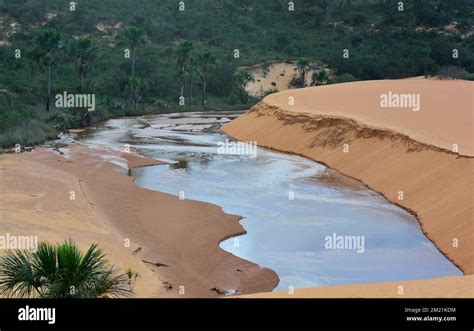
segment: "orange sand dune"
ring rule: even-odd
[[[446,256],[467,274],[474,274],[474,169],[473,148],[473,119],[472,94],[474,83],[463,81],[446,81],[419,79],[370,81],[286,91],[268,96],[247,113],[224,126],[223,131],[240,140],[255,141],[261,146],[305,156],[322,163],[362,182],[372,189],[381,193],[389,200],[416,214],[424,232]],[[387,109],[379,107],[380,94],[389,91],[401,93],[421,93],[421,109],[417,112],[407,109]],[[451,152],[453,142],[459,145],[459,154]],[[290,96],[294,97],[294,106],[287,105]]]
[[[270,95],[263,100],[266,104],[295,112],[304,112],[312,114],[342,117],[347,117],[369,126],[393,130],[398,133],[405,134],[417,141],[443,148],[452,151],[454,144],[458,144],[460,154],[474,156],[474,115],[473,110],[474,86],[473,82],[459,80],[455,81],[447,81],[419,78],[400,80],[366,81],[323,86],[296,90],[289,90]],[[419,94],[419,111],[413,111],[413,108],[398,108],[390,107],[384,108],[380,107],[381,95],[391,92],[401,94]],[[289,97],[294,97],[294,106],[289,106]]]

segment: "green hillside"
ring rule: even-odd
[[[176,0],[79,0],[74,3],[63,0],[0,0],[0,146],[39,143],[55,135],[58,130],[86,125],[106,118],[177,110],[220,109],[242,109],[255,102],[241,88],[250,77],[237,68],[273,60],[297,60],[326,63],[336,74],[335,82],[351,79],[365,80],[441,74],[458,78],[471,78],[474,71],[474,0],[405,0],[401,11],[399,1],[387,0],[335,0],[294,0],[294,11],[289,1],[273,0],[184,0],[184,7]],[[89,113],[84,109],[54,107],[54,96],[62,92],[95,94],[97,106],[95,112]],[[50,99],[48,103],[48,71],[50,75]],[[344,50],[348,51],[349,57],[343,58]],[[180,103],[180,96],[184,96],[184,105]]]

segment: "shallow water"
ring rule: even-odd
[[[444,257],[422,233],[416,219],[404,210],[388,202],[380,195],[370,190],[354,188],[321,180],[317,177],[324,173],[325,167],[308,159],[258,148],[256,158],[246,155],[219,155],[217,143],[225,141],[226,137],[218,132],[219,126],[239,113],[189,113],[111,120],[82,138],[82,142],[123,148],[126,144],[139,148],[140,153],[173,164],[137,169],[131,171],[139,186],[176,195],[184,194],[185,198],[213,203],[220,206],[228,213],[244,216],[241,222],[248,234],[221,242],[222,249],[276,271],[280,278],[279,290],[316,286],[429,278],[461,274],[460,270]],[[341,249],[331,249],[326,243],[335,236],[355,236],[363,246],[354,247],[346,246]]]

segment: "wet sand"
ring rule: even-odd
[[[243,298],[345,298],[474,298],[474,275],[466,276],[454,276],[423,280],[418,280],[394,282],[387,282],[364,284],[337,286],[329,286],[312,288],[296,289],[291,295],[289,291],[253,294],[241,296]]]
[[[135,155],[73,144],[64,149],[65,154],[61,155],[49,149],[37,148],[31,153],[0,155],[1,182],[0,233],[8,232],[13,235],[37,235],[40,241],[60,242],[70,237],[84,249],[94,242],[98,242],[111,262],[123,270],[130,267],[140,274],[135,289],[137,297],[220,297],[226,290],[235,290],[239,293],[270,291],[278,284],[278,277],[273,271],[236,257],[220,248],[219,242],[229,237],[245,233],[237,216],[225,214],[218,206],[189,200],[180,200],[174,196],[141,188],[135,185],[133,178],[126,175],[126,167],[154,165],[160,162]],[[70,200],[70,191],[75,192],[75,200]],[[130,247],[126,247],[126,238],[131,241]]]

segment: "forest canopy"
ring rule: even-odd
[[[119,116],[183,110],[244,108],[256,101],[243,92],[242,86],[250,79],[240,68],[275,60],[321,62],[335,72],[334,83],[357,80],[399,78],[423,75],[443,75],[457,78],[472,79],[474,68],[474,33],[473,26],[474,2],[469,0],[420,0],[406,1],[382,0],[298,0],[294,1],[268,0],[188,0],[184,1],[128,0],[75,1],[51,0],[2,0],[0,8],[0,146],[37,143],[54,136],[58,130],[87,125],[91,122]],[[93,115],[80,109],[55,109],[52,97],[65,91],[72,93],[94,93],[98,107]]]

